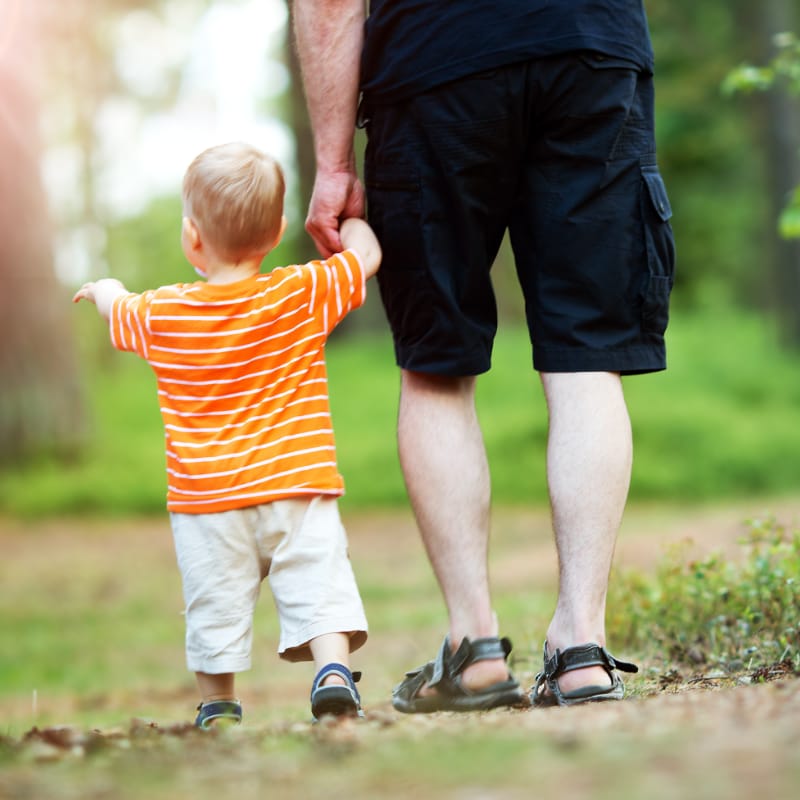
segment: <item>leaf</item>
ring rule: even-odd
[[[797,191],[792,203],[784,209],[779,218],[778,228],[781,236],[787,239],[800,238],[800,191]]]
[[[725,95],[729,96],[739,92],[748,94],[757,91],[765,91],[771,87],[775,78],[774,70],[769,67],[760,67],[744,64],[733,69],[725,78],[722,84],[722,90]]]

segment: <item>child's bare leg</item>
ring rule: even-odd
[[[200,672],[195,672],[196,679],[202,698],[202,702],[205,703],[222,700],[235,700],[234,687],[235,673],[211,674]]]
[[[350,640],[348,635],[344,633],[332,633],[319,636],[309,642],[309,646],[313,655],[316,673],[329,663],[338,663],[349,668]],[[324,679],[321,685],[345,685],[345,681],[338,675],[332,673]]]

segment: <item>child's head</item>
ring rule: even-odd
[[[206,243],[223,259],[236,262],[254,255],[265,253],[275,245],[282,231],[285,182],[280,165],[272,158],[251,145],[239,141],[210,147],[198,155],[187,169],[183,183],[184,215],[194,222]]]

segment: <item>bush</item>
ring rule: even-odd
[[[748,536],[740,542],[742,559],[731,560],[718,553],[696,560],[686,557],[690,542],[680,546],[664,560],[652,577],[632,572],[618,576],[612,583],[609,599],[609,633],[612,641],[647,656],[664,660],[668,666],[712,666],[728,672],[751,671],[788,660],[793,670],[800,671],[800,531],[790,531],[772,519],[751,521]]]

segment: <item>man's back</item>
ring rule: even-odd
[[[377,102],[411,95],[466,75],[525,60],[581,50],[592,50],[629,60],[645,71],[652,71],[653,57],[642,0],[459,0],[443,3],[427,0],[372,0],[366,26],[366,37],[362,63],[362,88],[371,100]]]

